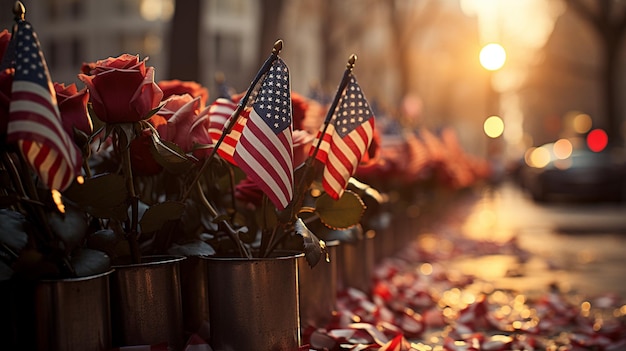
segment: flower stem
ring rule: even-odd
[[[123,160],[122,166],[127,183],[127,189],[130,195],[131,209],[130,228],[127,228],[126,236],[128,241],[131,257],[133,263],[141,263],[141,255],[138,240],[139,233],[138,232],[138,198],[135,189],[130,156],[130,142],[124,132],[118,132],[117,134],[120,139],[121,143],[120,147],[122,148],[121,152]]]
[[[223,225],[227,233],[231,239],[237,246],[241,256],[243,257],[250,258],[252,257],[249,251],[246,247],[241,241],[239,237],[238,232],[231,226],[229,222],[224,219],[220,219],[219,223]],[[202,203],[208,211],[211,216],[215,218],[219,215],[217,211],[206,197],[203,192],[201,184],[198,182],[195,183],[198,194]]]

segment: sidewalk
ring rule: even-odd
[[[489,200],[476,193],[468,193],[455,200],[440,219],[427,228],[422,228],[419,235],[395,255],[378,263],[374,271],[371,293],[349,288],[339,294],[337,312],[327,327],[308,332],[304,341],[310,343],[311,349],[384,350],[626,350],[626,307],[622,298],[610,293],[587,296],[568,288],[561,289],[558,277],[544,261],[545,257],[536,258],[534,253],[522,248],[516,232],[476,235],[476,231],[501,230],[502,226],[494,225],[494,218],[479,218],[481,206],[497,206],[508,199]],[[503,284],[517,279],[524,284]],[[529,280],[524,277],[530,270],[534,275]],[[483,222],[483,229],[471,221]],[[510,267],[523,267],[518,272]],[[544,275],[535,275],[541,271],[546,271]],[[505,277],[497,282],[494,277]]]

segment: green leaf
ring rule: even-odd
[[[71,259],[71,263],[78,277],[82,277],[99,274],[107,272],[111,269],[111,259],[103,252],[91,249],[83,248],[76,252]]]
[[[315,211],[318,215],[323,223],[330,228],[337,229],[345,229],[357,224],[358,224],[365,210],[365,206],[360,197],[353,192],[348,190],[345,190],[341,198],[335,201],[326,192],[316,199]]]
[[[302,219],[298,218],[294,225],[295,227],[295,234],[301,236],[303,240],[303,249],[305,256],[305,258],[310,267],[312,268],[317,265],[323,254],[325,252],[327,257],[326,247],[324,242],[316,237],[306,226]]]
[[[65,210],[65,214],[61,214],[53,212],[48,215],[48,220],[51,228],[56,235],[58,237],[64,242],[66,252],[71,252],[83,242],[88,228],[88,220],[86,214],[68,203],[66,203]]]
[[[177,144],[163,140],[154,132],[152,136],[151,152],[156,161],[168,171],[175,174],[181,174],[189,171],[194,165],[185,154],[183,150]]]
[[[20,213],[4,209],[0,210],[0,242],[4,244],[16,253],[22,250],[26,245],[28,241],[28,236],[24,230],[25,217]]]
[[[171,201],[155,204],[145,211],[139,223],[140,224],[142,233],[146,233],[159,230],[166,221],[178,219],[181,217],[185,207],[184,203]]]
[[[118,136],[123,133],[125,137],[126,145],[120,145],[121,147],[126,148],[130,146],[130,142],[135,138],[137,134],[136,132],[136,128],[139,124],[135,122],[131,122],[129,123],[120,123],[114,124],[114,128]],[[122,137],[120,140],[124,140]]]
[[[82,208],[94,216],[101,218],[109,218],[121,220],[127,219],[127,201],[128,195],[124,177],[120,175],[112,174],[105,174],[85,179],[84,184],[74,182],[62,195],[75,202]]]
[[[90,101],[87,105],[88,112],[92,120],[93,128],[94,131],[97,131],[105,125],[105,123],[100,119],[98,117],[93,109],[93,105]]]
[[[150,118],[158,112],[165,104],[166,103],[164,103],[149,111],[146,116],[141,119],[144,120],[144,121]]]
[[[86,242],[86,248],[101,251],[107,254],[112,259],[121,256],[125,256],[130,254],[127,241],[122,234],[118,233],[111,229],[103,229],[95,232],[88,236]]]
[[[175,244],[168,250],[168,254],[173,255],[186,256],[184,257],[195,256],[210,256],[215,254],[216,252],[213,247],[202,241],[198,240],[192,242],[186,243],[181,245]]]

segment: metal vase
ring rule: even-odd
[[[210,344],[214,351],[265,350],[297,350],[300,345],[300,337],[297,262],[302,253],[289,253],[270,258],[243,258],[211,257],[207,258],[209,284]]]
[[[143,256],[141,264],[133,264],[114,266],[115,270],[111,277],[111,308],[113,347],[141,345],[150,345],[167,342],[170,348],[176,350],[181,350],[184,345],[184,339],[179,264],[185,258],[178,256]]]
[[[370,293],[372,275],[375,264],[375,254],[374,249],[375,231],[367,231],[362,238],[353,242],[343,242],[339,245],[338,256],[338,289],[343,290],[351,287],[362,291],[366,293]]]
[[[209,310],[207,262],[205,257],[193,256],[188,256],[185,260],[181,261],[180,268],[182,304],[184,325],[185,334],[196,334],[206,340],[209,338]]]
[[[109,277],[112,271],[86,277],[27,282],[21,281],[5,282],[3,286],[10,286],[11,292],[9,297],[10,305],[2,314],[13,321],[10,326],[10,335],[7,339],[3,339],[2,344],[8,349],[27,350],[77,351],[81,350],[94,351],[105,351],[111,349],[111,332],[109,286]]]
[[[333,313],[336,309],[338,268],[337,263],[337,251],[341,241],[333,240],[326,243],[329,261],[326,261],[324,257],[315,266],[311,268],[304,257],[301,257],[298,262],[299,283],[300,323],[303,330],[309,327],[317,328],[326,326],[330,321]]]

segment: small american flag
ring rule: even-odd
[[[59,110],[57,104],[55,91],[48,72],[47,66],[36,35],[30,23],[20,20],[17,25],[13,38],[15,42],[15,72],[13,81],[9,120],[7,130],[7,142],[16,143],[30,164],[45,184],[51,189],[62,191],[66,189],[79,174],[82,161],[78,147],[73,143],[70,137],[63,129]]]
[[[350,80],[341,98],[340,103],[322,140],[316,158],[325,164],[322,183],[325,191],[334,199],[340,199],[347,185],[349,179],[354,173],[359,163],[363,157],[372,141],[374,130],[374,116],[354,76],[350,75]],[[318,143],[320,131],[314,145]],[[315,151],[311,149],[311,154]]]
[[[291,97],[288,67],[279,56],[265,75],[255,98],[244,128],[239,136],[234,149],[233,158],[237,166],[253,181],[259,186],[277,208],[281,210],[287,206],[293,197],[293,153],[291,105]]]
[[[232,100],[224,98],[218,98],[213,102],[209,108],[209,121],[210,119],[208,130],[212,140],[213,144],[216,144],[229,122],[229,119],[238,106]],[[247,118],[238,118],[237,123],[230,132],[229,134],[225,136],[217,151],[220,156],[229,162],[236,165],[233,156],[236,144],[246,123]]]

